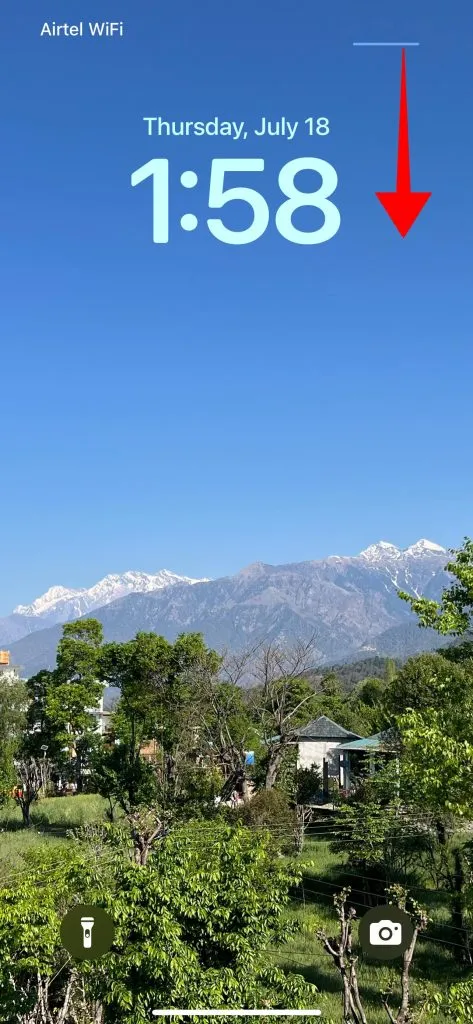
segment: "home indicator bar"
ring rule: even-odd
[[[285,1009],[273,1009],[255,1010],[245,1009],[241,1010],[221,1009],[196,1009],[192,1010],[172,1009],[164,1009],[162,1010],[153,1010],[152,1015],[156,1017],[175,1016],[218,1016],[241,1017],[249,1016],[260,1017],[291,1016],[321,1016],[321,1010],[308,1010],[300,1009],[293,1010]]]

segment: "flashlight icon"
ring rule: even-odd
[[[109,952],[114,940],[115,928],[112,917],[102,907],[91,904],[75,904],[65,915],[60,926],[60,934],[62,944],[72,957],[78,960],[90,961],[95,960]]]
[[[92,945],[92,929],[96,920],[92,917],[82,917],[80,921],[83,933],[83,949],[90,949]]]

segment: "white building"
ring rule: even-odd
[[[329,780],[333,779],[339,784],[341,788],[345,788],[345,759],[344,752],[337,749],[341,744],[360,739],[359,735],[347,730],[323,714],[296,732],[298,749],[297,766],[301,768],[309,768],[316,765],[320,770],[322,775],[324,795],[329,795]]]
[[[100,699],[98,707],[89,709],[92,714],[97,718],[97,731],[102,737],[110,730],[112,717],[115,706],[119,698],[119,692],[116,688],[110,687],[105,687],[102,695]]]

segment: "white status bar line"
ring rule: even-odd
[[[352,46],[396,46],[401,47],[414,46],[418,46],[421,44],[418,42],[402,42],[380,41],[363,41],[361,42],[353,42]]]
[[[156,1016],[225,1016],[238,1017],[251,1016],[260,1017],[283,1016],[321,1016],[321,1010],[304,1010],[274,1009],[254,1010],[244,1009],[240,1010],[220,1009],[196,1009],[192,1010],[174,1009],[166,1009],[162,1010],[153,1010],[151,1015]]]

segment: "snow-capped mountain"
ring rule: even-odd
[[[154,581],[153,585],[128,586],[123,577],[109,577],[105,579],[122,582],[104,585],[105,580],[88,591],[87,606],[83,614],[92,614],[102,622],[106,640],[128,640],[140,630],[155,631],[173,640],[182,631],[202,631],[207,642],[217,649],[238,649],[261,640],[277,640],[285,643],[315,635],[317,640],[315,659],[319,663],[334,663],[363,652],[402,656],[441,644],[438,635],[418,628],[407,604],[399,599],[398,589],[437,600],[449,580],[444,570],[449,558],[446,549],[430,541],[422,540],[405,549],[382,541],[367,548],[356,556],[330,556],[322,560],[274,566],[258,562],[231,576],[209,581],[188,581],[176,578],[171,584],[156,586],[156,577],[145,577]],[[61,592],[43,598],[5,620],[10,629],[22,628],[22,638],[16,643],[7,638],[0,622],[0,647],[9,644],[15,661],[23,667],[26,674],[54,664],[56,647],[61,634],[59,618],[51,629],[37,628],[49,624],[66,601],[69,619],[76,617],[76,602],[85,600],[82,591],[66,596]],[[117,594],[118,587],[125,587],[124,596]]]
[[[381,541],[368,547],[360,553],[359,557],[371,562],[389,563],[389,561],[405,561],[412,557],[421,557],[425,555],[432,555],[434,556],[447,554],[446,549],[439,545],[426,539],[422,539],[405,549],[400,549],[394,545],[385,541]]]
[[[362,560],[385,576],[398,589],[402,589],[418,596],[422,595],[431,578],[438,572],[439,562],[444,566],[448,559],[448,551],[440,545],[426,539],[422,539],[405,549],[401,549],[386,541],[381,541],[366,548],[353,561]]]
[[[174,585],[191,585],[208,580],[198,580],[178,575],[168,570],[163,569],[154,574],[137,571],[129,571],[122,574],[109,574],[89,588],[67,588],[63,586],[52,586],[42,595],[29,604],[21,604],[16,607],[11,615],[0,620],[0,635],[4,644],[8,645],[26,635],[56,624],[79,618],[130,594],[148,593]]]
[[[121,575],[113,574],[108,575],[89,588],[71,589],[60,586],[53,586],[44,594],[28,605],[18,605],[14,610],[13,615],[34,616],[47,619],[50,624],[66,621],[83,615],[131,593],[147,593],[177,584],[193,584],[206,581],[180,576],[165,569],[153,574],[137,571],[128,571]]]

